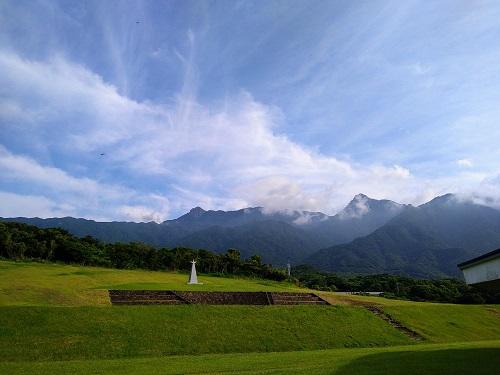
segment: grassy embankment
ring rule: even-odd
[[[0,306],[12,305],[45,306],[84,306],[109,305],[107,289],[147,289],[221,291],[286,291],[299,289],[294,284],[258,279],[216,277],[200,275],[199,280],[204,285],[187,285],[188,274],[184,273],[135,270],[120,270],[104,268],[75,266],[45,263],[0,261]]]
[[[31,263],[0,262],[0,373],[128,373],[181,373],[203,371],[264,371],[268,373],[350,373],[379,373],[437,373],[445,367],[449,373],[465,373],[465,368],[474,373],[491,373],[500,355],[500,309],[496,306],[464,306],[397,301],[374,297],[341,296],[329,293],[324,295],[338,305],[329,307],[227,306],[109,306],[106,289],[186,289],[187,275],[167,272],[121,271],[108,269]],[[220,278],[200,276],[203,286],[188,286],[201,290],[271,291],[297,289],[293,285],[260,280]],[[398,347],[394,345],[413,344],[412,340],[366,310],[352,303],[378,303],[385,311],[425,337],[425,344]],[[310,351],[316,349],[375,346],[386,348]],[[301,352],[249,354],[248,352],[295,351]],[[197,354],[189,357],[176,357],[171,354]],[[248,354],[213,354],[198,356],[205,353],[238,353]],[[473,343],[480,340],[498,340]]]
[[[330,293],[319,293],[332,304],[341,305],[350,305],[371,304],[379,306],[385,312],[395,319],[423,336],[429,342],[438,343],[486,340],[493,340],[500,339],[500,305],[463,305],[439,303],[418,302],[388,299],[381,297],[360,296],[352,295],[341,295]]]
[[[345,347],[385,346],[412,343],[409,339],[364,309],[348,306],[301,306],[203,306],[195,305],[173,306],[109,306],[106,289],[111,288],[143,289],[148,288],[218,290],[288,290],[297,288],[290,284],[259,280],[206,277],[200,276],[203,286],[186,285],[186,275],[166,272],[125,271],[46,264],[1,262],[0,292],[0,360],[8,361],[25,360],[58,360],[187,354],[303,350]]]
[[[462,375],[489,375],[497,373],[500,366],[500,341],[477,342],[446,344],[428,344],[400,347],[344,349],[272,353],[217,354],[190,356],[176,356],[153,358],[136,358],[116,360],[96,360],[56,362],[20,362],[0,363],[0,373],[25,375],[38,374],[42,375],[93,374],[107,375],[112,374],[128,375],[137,374],[239,374],[298,374],[374,375],[441,375],[445,374]]]

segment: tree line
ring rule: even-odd
[[[189,271],[193,259],[197,261],[198,272],[223,275],[242,275],[259,277],[279,281],[288,279],[285,271],[263,263],[260,255],[254,255],[246,259],[241,259],[239,250],[231,249],[224,253],[215,253],[207,250],[182,247],[168,248],[157,248],[141,243],[104,243],[90,236],[79,238],[60,228],[43,229],[22,223],[0,222],[0,258],[16,260],[35,260],[59,262],[91,266],[99,266],[123,269]],[[306,288],[327,291],[365,292],[372,291],[383,292],[384,297],[420,301],[431,301],[455,303],[500,303],[500,294],[474,288],[457,279],[442,279],[426,280],[386,274],[345,276],[332,273],[320,272],[309,266],[303,265],[292,268],[292,281]]]
[[[26,259],[59,262],[91,266],[99,266],[123,269],[135,269],[185,271],[190,270],[192,260],[197,260],[197,271],[204,273],[255,276],[279,281],[286,280],[286,275],[284,271],[263,263],[260,255],[254,255],[246,259],[241,259],[240,252],[235,249],[230,249],[221,254],[201,249],[193,249],[184,247],[166,248],[157,248],[141,243],[134,242],[128,243],[104,243],[90,236],[79,238],[60,228],[43,229],[22,223],[0,222],[0,257],[7,259],[18,260]]]
[[[331,273],[320,272],[309,266],[300,266],[292,268],[292,276],[298,280],[301,285],[312,289],[328,291],[359,292],[383,292],[383,297],[419,301],[431,301],[453,303],[500,303],[500,294],[480,289],[467,285],[464,281],[452,278],[444,279],[420,279],[388,274],[343,276]]]

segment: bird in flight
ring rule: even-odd
[[[104,156],[106,154],[104,153],[100,153],[100,156]]]

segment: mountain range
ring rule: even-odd
[[[221,252],[236,247],[244,257],[259,253],[264,261],[276,265],[284,265],[288,260],[294,264],[307,263],[321,270],[345,273],[389,273],[422,277],[443,277],[460,275],[455,264],[500,246],[500,211],[489,207],[462,200],[451,194],[444,195],[417,207],[399,204],[389,200],[376,200],[359,193],[342,211],[332,217],[319,212],[289,210],[268,213],[262,206],[232,211],[207,211],[197,206],[178,218],[161,223],[103,222],[68,217],[43,219],[37,218],[5,218],[0,220],[22,222],[42,227],[60,227],[78,236],[90,235],[106,242],[122,242],[139,241],[160,247],[182,246],[207,249]]]
[[[434,277],[455,276],[459,274],[456,264],[496,248],[500,247],[500,211],[492,208],[461,200],[450,194],[446,194],[418,207],[407,207],[405,210],[369,235],[358,238],[349,243],[329,247],[321,250],[308,257],[305,262],[322,270],[346,273],[378,273],[383,272],[421,277]]]

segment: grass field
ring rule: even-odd
[[[199,280],[204,285],[187,285],[188,274],[184,273],[135,270],[132,271],[93,267],[86,267],[45,263],[0,261],[0,306],[15,305],[74,306],[103,305],[109,305],[107,289],[151,289],[217,291],[283,291],[300,289],[293,284],[257,279],[216,277],[199,275]]]
[[[57,360],[103,358],[118,358],[138,356],[157,356],[177,354],[188,354],[306,350],[342,347],[362,347],[412,344],[411,340],[366,310],[347,306],[304,306],[217,306],[186,305],[182,306],[123,306],[107,308],[91,307],[4,307],[0,309],[0,361],[33,360]]]
[[[452,344],[428,344],[400,347],[349,349],[341,349],[310,351],[271,353],[254,353],[192,356],[176,356],[152,358],[139,358],[116,360],[98,360],[54,362],[8,362],[0,363],[0,373],[16,375],[27,374],[53,375],[82,374],[119,374],[123,375],[140,374],[269,374],[307,374],[366,375],[441,375],[445,374],[462,375],[491,375],[497,373],[500,366],[500,341],[485,341],[479,342]]]
[[[329,293],[321,293],[323,297],[332,303],[337,303],[348,305],[363,303],[379,305],[389,315],[418,333],[431,342],[452,342],[486,340],[500,339],[500,305],[463,305],[406,301],[388,299],[381,297],[376,297],[349,295],[337,295]]]
[[[106,289],[159,289],[231,291],[273,291],[300,290],[294,285],[255,279],[210,277],[201,275],[202,286],[186,286],[187,275],[179,273],[114,270],[110,269],[47,264],[0,261],[0,374],[51,374],[90,373],[151,374],[240,372],[274,374],[369,374],[491,374],[498,368],[500,353],[500,306],[470,306],[390,300],[378,297],[346,296],[333,293],[322,293],[334,306],[209,306],[191,305],[169,306],[110,306]],[[415,342],[361,306],[367,304],[375,304],[426,339],[421,343]]]

